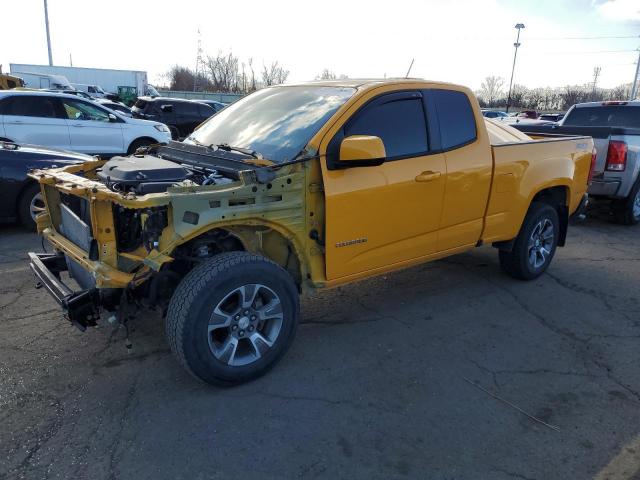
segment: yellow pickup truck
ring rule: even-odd
[[[38,230],[54,248],[54,254],[30,253],[30,265],[40,282],[60,303],[71,322],[83,330],[104,318],[124,325],[138,314],[138,307],[159,308],[166,317],[166,335],[174,353],[187,370],[203,381],[222,385],[244,382],[265,373],[284,353],[293,339],[299,317],[299,293],[336,286],[465,251],[486,244],[497,247],[502,268],[514,278],[529,280],[539,276],[548,268],[557,247],[565,244],[569,216],[578,209],[585,195],[595,154],[590,136],[534,140],[512,128],[483,119],[477,100],[468,88],[444,83],[410,79],[319,82],[264,88],[238,101],[209,119],[184,141],[140,149],[133,155],[31,173],[40,182],[47,211],[37,218]],[[72,289],[66,278],[67,273],[76,282]]]

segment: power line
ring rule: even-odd
[[[630,35],[628,36],[595,36],[573,37],[532,37],[528,40],[590,40],[613,39],[640,39],[640,35]]]

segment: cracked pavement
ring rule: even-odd
[[[495,249],[486,247],[418,267],[319,294],[302,302],[302,322],[292,349],[272,372],[253,383],[230,389],[213,388],[197,382],[176,364],[163,337],[163,320],[155,313],[142,314],[131,327],[132,352],[127,352],[124,333],[105,324],[81,334],[63,319],[54,301],[42,290],[36,290],[26,260],[26,250],[40,250],[39,238],[13,226],[0,229],[0,479],[108,479],[361,478],[365,479],[426,478],[432,480],[493,479],[594,479],[640,432],[640,370],[638,366],[640,259],[639,228],[614,225],[602,215],[571,227],[567,247],[559,250],[547,275],[528,283],[513,280],[500,272]],[[607,478],[633,478],[637,471],[616,472],[615,465],[607,467]],[[521,412],[560,429],[551,429]]]

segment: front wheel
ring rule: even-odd
[[[142,138],[136,140],[131,143],[128,149],[127,154],[127,155],[131,155],[135,153],[137,149],[151,145],[155,142],[149,139]]]
[[[523,280],[531,280],[537,278],[548,268],[556,251],[559,234],[559,219],[557,210],[547,204],[534,202],[531,206],[511,251],[499,251],[499,258],[502,269],[512,277]]]
[[[204,382],[220,385],[230,385],[242,383],[256,378],[267,372],[284,354],[292,342],[299,318],[299,302],[297,288],[292,278],[282,267],[263,257],[245,252],[230,252],[215,256],[194,268],[181,282],[173,295],[168,309],[166,323],[166,334],[172,350],[186,370]]]

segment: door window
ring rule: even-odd
[[[67,115],[67,118],[73,120],[85,120],[106,122],[110,121],[108,113],[101,109],[86,102],[69,99],[62,99],[62,102]]]
[[[198,107],[198,103],[186,102],[181,102],[174,104],[175,114],[194,116],[199,116]]]
[[[56,109],[56,100],[52,98],[43,96],[15,96],[7,99],[2,105],[1,110],[4,115],[26,116],[30,117],[51,118],[59,118]]]
[[[208,118],[209,117],[215,113],[216,113],[216,110],[208,105],[202,104],[198,104],[199,114],[202,117]]]
[[[354,118],[348,122],[344,129],[344,136],[359,135],[373,135],[381,138],[385,146],[387,160],[392,160],[423,155],[428,151],[428,145],[426,121],[421,97],[418,93],[402,92],[386,95],[375,100],[358,112]]]

